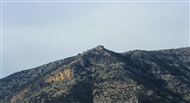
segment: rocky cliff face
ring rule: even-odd
[[[190,47],[185,48],[165,50],[153,51],[148,51],[136,50],[123,53],[116,53],[112,51],[106,49],[102,46],[98,46],[94,48],[72,57],[57,61],[49,63],[45,65],[35,68],[15,73],[0,80],[0,103],[190,103]]]

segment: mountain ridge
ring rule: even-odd
[[[154,101],[156,103],[186,103],[190,102],[189,95],[190,97],[190,84],[189,86],[190,78],[190,47],[184,48],[163,50],[153,51],[138,50],[130,51],[122,53],[116,53],[107,49],[100,45],[94,48],[93,48],[75,56],[48,63],[39,67],[15,73],[0,80],[0,102],[13,103],[28,103],[32,102],[41,103],[50,103],[54,101],[58,103],[66,102],[67,103],[82,103],[86,102],[91,103],[110,102],[119,103],[138,103],[142,102],[146,103],[150,103]]]

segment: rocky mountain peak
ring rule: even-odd
[[[82,55],[82,56],[86,55],[85,56],[93,54],[100,55],[98,54],[109,55],[110,51],[107,49],[103,47],[105,46],[99,45],[93,48],[83,52]]]
[[[116,53],[113,51],[106,49],[101,45],[95,47],[75,56],[52,62],[35,68],[15,73],[5,78],[0,79],[0,103],[113,103],[181,103],[190,103],[190,48],[183,48],[166,50],[154,51],[147,51],[137,50],[124,53]]]
[[[94,48],[95,49],[99,51],[106,49],[103,47],[105,46],[99,45]]]

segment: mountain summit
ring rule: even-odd
[[[190,47],[175,49],[152,51],[136,50],[123,53],[117,53],[104,48],[104,47],[100,45],[94,48],[93,48],[75,56],[56,61],[34,68],[17,72],[4,78],[0,79],[0,103],[190,103]]]
[[[95,49],[100,51],[101,50],[105,49],[104,46],[100,45],[99,44],[96,48],[95,46]]]

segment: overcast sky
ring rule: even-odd
[[[151,50],[165,49],[185,47],[189,47],[189,3],[187,2],[3,2],[2,7],[2,43],[2,73],[1,77],[4,77],[18,71],[32,68],[57,60],[72,56],[92,48],[98,45],[104,45],[105,48],[118,52],[123,52],[136,49]],[[35,0],[38,1],[44,1],[42,0]]]

